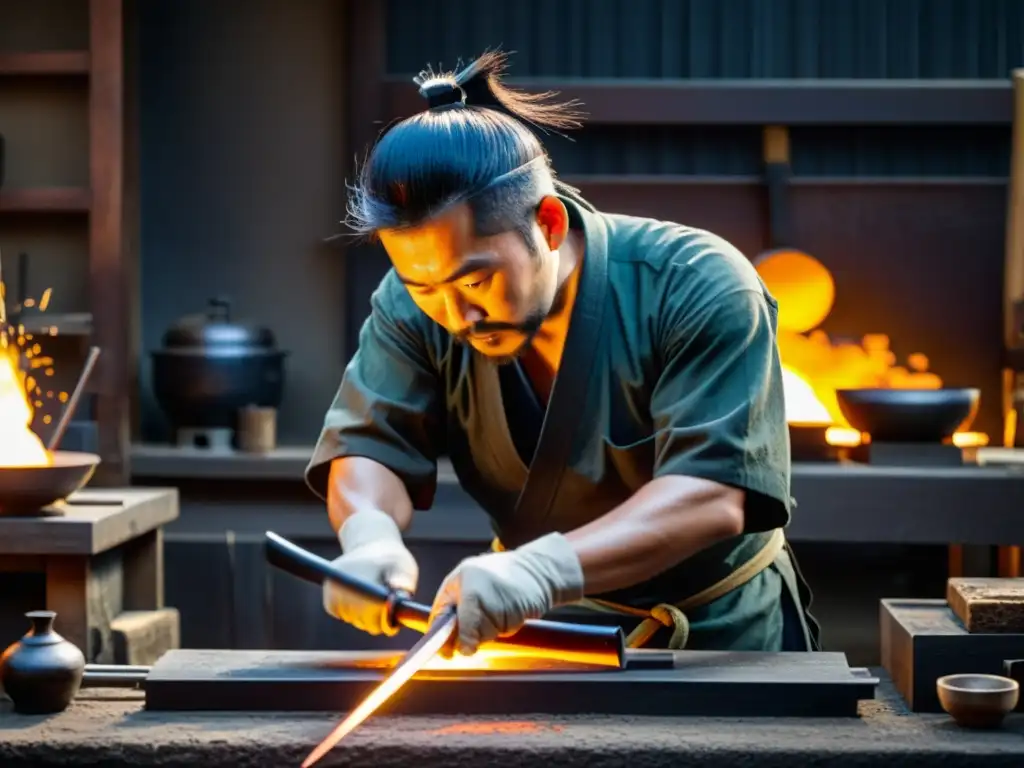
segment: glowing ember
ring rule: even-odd
[[[564,726],[545,724],[527,721],[499,721],[495,722],[470,722],[453,724],[436,729],[429,733],[436,735],[491,735],[496,734],[527,735],[548,732],[564,732]]]
[[[839,408],[836,391],[840,389],[875,388],[906,389],[937,389],[943,386],[942,378],[928,370],[929,360],[924,354],[909,354],[905,365],[898,365],[887,335],[869,333],[858,343],[834,343],[819,327],[831,311],[836,291],[833,278],[825,266],[805,253],[782,251],[758,263],[757,269],[767,287],[779,302],[778,343],[783,366],[783,381],[788,423],[799,426],[827,426],[826,441],[835,446],[855,447],[869,438],[850,426]],[[960,447],[983,446],[989,442],[986,434],[971,432],[959,432],[953,436],[953,443]]]

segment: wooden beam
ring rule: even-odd
[[[123,228],[124,184],[124,121],[123,18],[122,0],[90,0],[90,43],[91,57],[89,105],[90,169],[92,204],[90,227],[90,293],[96,342],[102,349],[96,372],[96,410],[99,450],[102,461],[93,483],[102,487],[129,485],[130,415],[130,377],[128,369],[129,320]]]
[[[132,440],[137,439],[142,420],[140,369],[139,360],[142,348],[141,273],[141,233],[140,94],[139,5],[145,0],[124,0],[123,20],[124,36],[123,70],[124,74],[124,144],[123,151],[124,201],[122,228],[125,289],[127,293],[126,304],[128,338],[125,363],[130,396],[129,421]]]
[[[88,75],[90,68],[90,55],[88,51],[52,51],[50,52],[34,52],[0,53],[0,76],[37,75]]]
[[[581,188],[596,188],[622,190],[624,196],[636,191],[654,188],[744,186],[764,186],[765,182],[762,176],[737,174],[733,175],[625,174],[571,174],[559,177],[568,185]],[[787,182],[794,187],[865,188],[882,187],[1006,187],[1008,181],[1005,177],[991,176],[906,176],[902,177],[874,176],[793,176]]]
[[[86,212],[90,211],[91,190],[83,188],[72,188],[42,187],[44,188],[0,189],[0,212],[17,212],[21,213],[44,212]]]
[[[346,101],[348,141],[347,160],[361,162],[389,118],[380,84],[386,73],[386,2],[354,2],[347,4],[347,77],[348,97]],[[345,247],[348,257],[345,261],[342,300],[347,308],[344,320],[342,358],[348,360],[358,346],[358,334],[365,315],[365,297],[368,286],[376,285],[384,271],[380,269],[380,249],[372,245],[354,244]],[[352,178],[357,167],[350,165],[344,169],[344,178]]]
[[[508,85],[532,92],[556,91],[561,99],[578,100],[587,114],[586,124],[610,125],[951,125],[1009,124],[1013,115],[1010,80],[683,80],[509,79]],[[383,83],[387,119],[402,118],[423,110],[425,105],[410,77],[388,76]]]

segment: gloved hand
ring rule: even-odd
[[[560,533],[552,533],[511,551],[484,554],[465,559],[449,574],[439,589],[432,608],[432,618],[440,611],[453,604],[457,605],[458,631],[456,650],[463,655],[472,655],[482,644],[517,631],[526,620],[540,618],[554,608],[579,600],[584,594],[584,576],[578,557],[569,542]]]
[[[332,562],[338,569],[362,580],[391,588],[414,593],[418,582],[418,564],[403,542],[401,532],[393,518],[380,510],[359,511],[345,520],[338,535],[343,554]],[[329,581],[325,581],[323,589],[323,605],[327,613],[373,635],[394,635],[398,630],[387,625],[386,606],[368,601]]]

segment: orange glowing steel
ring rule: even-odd
[[[574,659],[567,658],[572,654],[557,654],[533,650],[528,653],[502,648],[491,647],[480,650],[472,656],[464,656],[457,654],[450,658],[436,656],[424,664],[415,677],[419,679],[436,679],[452,676],[448,673],[460,674],[476,672],[485,673],[563,671],[574,669],[602,669],[622,666],[617,660],[613,663],[603,656],[576,654]],[[347,663],[346,666],[361,669],[391,669],[404,657],[401,653],[376,656]]]
[[[401,662],[311,753],[302,764],[302,768],[309,768],[326,754],[345,737],[369,717],[419,671],[446,646],[456,627],[456,616],[454,610],[450,610],[447,614],[439,616],[436,623],[410,651]]]
[[[834,277],[818,260],[800,252],[782,251],[760,262],[756,267],[769,290],[779,302],[778,343],[782,362],[787,421],[793,426],[827,426],[826,441],[833,446],[854,447],[870,440],[851,427],[838,407],[837,389],[874,388],[910,389],[937,389],[943,386],[942,378],[928,370],[929,360],[925,355],[916,353],[908,356],[905,365],[898,365],[887,334],[867,334],[857,343],[835,343],[819,327],[830,314],[836,293]],[[953,443],[959,447],[980,447],[988,444],[988,435],[964,431],[953,435]]]
[[[622,664],[622,660],[614,650],[599,650],[563,648],[546,648],[529,645],[518,645],[507,638],[499,642],[485,643],[473,657],[459,657],[449,660],[438,658],[430,662],[430,668],[446,663],[461,664],[461,669],[494,669],[496,665],[504,664],[509,669],[511,665],[527,663],[523,659],[540,660],[589,666],[619,668]],[[427,623],[403,619],[403,626],[417,632],[426,632]]]

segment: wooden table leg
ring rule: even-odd
[[[124,582],[119,553],[112,551],[92,558],[81,556],[47,556],[46,561],[46,604],[48,609],[57,612],[55,630],[82,650],[88,662],[103,663],[115,663],[110,624],[123,610]]]
[[[87,557],[53,556],[46,559],[46,605],[48,610],[55,611],[57,615],[54,630],[80,649],[86,657],[87,661],[92,661],[92,649],[90,649],[90,623],[88,594],[91,568]]]
[[[962,545],[948,545],[948,578],[956,578],[964,576],[964,554]]]
[[[1002,546],[998,548],[998,576],[1006,578],[1016,578],[1021,576],[1021,548],[1017,546]]]
[[[164,607],[164,569],[162,529],[158,528],[123,545],[122,559],[124,574],[124,609],[131,611],[156,610]]]

